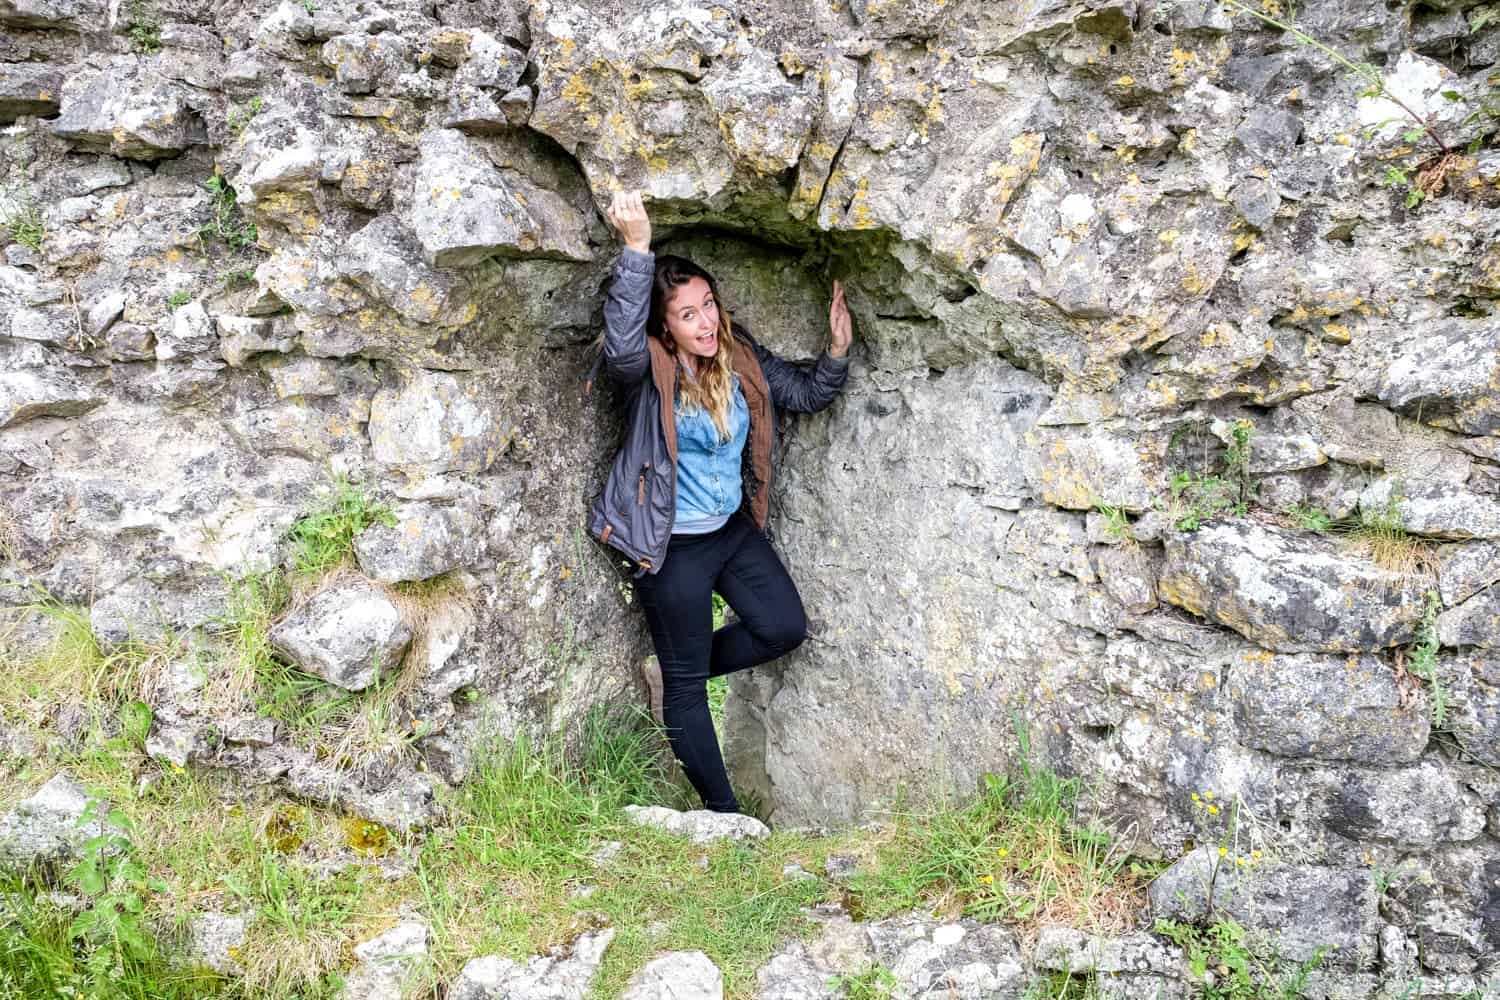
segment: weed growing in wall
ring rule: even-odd
[[[263,109],[263,98],[257,95],[242,105],[238,105],[230,109],[226,117],[226,123],[229,129],[237,136],[241,134],[251,121]]]
[[[860,973],[845,975],[836,975],[829,978],[827,984],[830,989],[838,991],[845,1000],[882,1000],[895,996],[899,982],[891,971],[883,965],[876,963]]]
[[[1104,531],[1110,537],[1122,543],[1130,543],[1135,541],[1132,531],[1128,515],[1123,507],[1099,503],[1095,508],[1104,520]]]
[[[237,195],[233,186],[220,174],[216,172],[202,184],[211,194],[212,219],[198,228],[197,233],[200,243],[213,239],[218,239],[231,249],[240,250],[254,245],[258,239],[258,231],[256,225],[244,220],[237,204]]]
[[[379,523],[392,528],[396,523],[394,513],[388,505],[376,499],[366,486],[338,476],[327,494],[313,511],[296,521],[290,531],[294,546],[293,560],[297,573],[309,576],[316,576],[328,572],[345,560],[352,551],[354,538],[369,526]]]
[[[1429,690],[1431,729],[1442,730],[1447,729],[1449,694],[1437,672],[1436,659],[1440,643],[1437,635],[1436,620],[1442,606],[1438,592],[1429,590],[1424,597],[1423,615],[1416,632],[1416,641],[1410,649],[1407,669],[1426,684]]]
[[[1252,944],[1246,929],[1233,919],[1223,918],[1201,928],[1165,919],[1156,921],[1156,932],[1184,949],[1193,977],[1199,985],[1199,995],[1206,1000],[1295,1000],[1300,996],[1308,978],[1322,963],[1326,949],[1318,948],[1313,958],[1287,969],[1275,955],[1261,956]]]
[[[147,11],[143,0],[132,0],[128,6],[129,18],[126,27],[126,33],[137,51],[144,54],[154,54],[161,49],[160,23]]]
[[[1377,565],[1385,569],[1408,576],[1421,576],[1432,561],[1430,549],[1423,540],[1408,534],[1399,486],[1393,487],[1384,507],[1361,507],[1355,520],[1344,527],[1355,549],[1365,554]]]
[[[40,209],[29,190],[16,189],[0,192],[0,226],[5,229],[10,239],[25,246],[35,252],[39,252],[45,235],[45,222]]]
[[[1294,505],[1286,511],[1287,515],[1298,528],[1318,534],[1326,533],[1333,527],[1333,521],[1328,513],[1319,507],[1303,503],[1299,503]]]

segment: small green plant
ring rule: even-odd
[[[1122,542],[1129,542],[1134,540],[1128,515],[1123,507],[1099,503],[1095,509],[1104,517],[1104,530],[1108,536]]]
[[[239,269],[226,269],[219,272],[218,279],[222,287],[229,288],[242,284],[250,284],[255,282],[255,273],[253,269],[247,268]]]
[[[1429,589],[1424,597],[1423,615],[1416,631],[1416,640],[1409,652],[1408,670],[1427,685],[1429,690],[1431,727],[1435,730],[1442,730],[1447,727],[1449,694],[1437,671],[1436,660],[1440,643],[1437,634],[1436,621],[1441,608],[1441,601],[1437,592]]]
[[[1245,928],[1233,919],[1222,918],[1202,928],[1161,918],[1154,924],[1156,932],[1185,950],[1193,977],[1204,1000],[1297,1000],[1309,976],[1321,965],[1327,949],[1320,946],[1309,959],[1287,972],[1277,957],[1264,958],[1258,955]]]
[[[1238,496],[1235,507],[1237,513],[1242,515],[1248,507],[1253,486],[1249,471],[1251,452],[1251,443],[1254,431],[1253,425],[1247,420],[1239,419],[1229,429],[1230,440],[1226,448],[1224,458],[1227,478],[1236,485]]]
[[[314,510],[296,521],[290,531],[294,545],[294,564],[298,573],[305,575],[318,575],[332,569],[345,559],[352,550],[355,537],[368,527],[377,523],[392,527],[396,524],[394,512],[388,505],[375,499],[365,486],[340,476],[335,479],[331,489]]]
[[[1303,503],[1297,503],[1287,510],[1287,514],[1299,528],[1319,534],[1327,533],[1333,527],[1333,522],[1328,513],[1316,506]]]
[[[231,109],[226,117],[226,123],[230,130],[237,135],[241,134],[251,121],[263,108],[263,98],[256,95],[243,105],[237,106]]]
[[[1170,496],[1169,512],[1176,530],[1189,532],[1198,530],[1204,522],[1228,511],[1243,512],[1235,498],[1238,493],[1233,485],[1217,475],[1199,475],[1183,469],[1173,474],[1169,482]]]
[[[213,219],[199,227],[197,234],[201,242],[210,239],[219,239],[232,249],[242,249],[254,245],[258,239],[258,231],[256,225],[243,219],[237,205],[237,194],[233,186],[220,173],[216,172],[203,183],[212,198]]]
[[[130,20],[127,25],[126,32],[137,51],[146,54],[154,54],[161,49],[160,24],[146,10],[142,0],[132,0],[129,7]]]
[[[40,209],[29,191],[19,190],[0,193],[0,226],[6,228],[9,238],[39,253],[45,234],[45,223]]]
[[[172,292],[167,299],[168,308],[174,311],[182,306],[187,304],[191,299],[190,291],[179,289]]]
[[[150,878],[144,865],[137,859],[135,846],[131,839],[134,829],[128,817],[118,809],[105,809],[104,802],[92,797],[78,820],[80,827],[99,822],[102,812],[105,830],[84,842],[81,859],[69,876],[69,882],[87,898],[88,904],[74,920],[71,929],[74,938],[91,946],[89,965],[103,980],[111,969],[154,959],[155,943],[142,921],[146,901],[152,893],[168,891],[164,882]]]
[[[301,0],[304,11],[310,16],[316,12],[317,8],[315,0]]]
[[[835,975],[829,978],[827,984],[829,988],[840,991],[845,1000],[883,1000],[894,996],[899,983],[893,973],[883,965],[877,963],[858,973],[850,975]]]

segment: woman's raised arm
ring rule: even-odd
[[[610,376],[621,382],[632,382],[644,377],[650,365],[646,334],[654,272],[654,256],[650,249],[650,224],[640,192],[615,192],[606,214],[608,220],[625,241],[625,249],[616,265],[604,308],[605,327],[604,364]]]

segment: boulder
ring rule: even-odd
[[[1436,620],[1437,635],[1442,646],[1492,648],[1500,646],[1500,588],[1492,586],[1479,592],[1462,603],[1441,613]]]
[[[30,866],[78,860],[88,840],[107,831],[101,811],[88,823],[80,824],[90,798],[83,788],[65,773],[58,773],[0,819],[0,865],[23,871]]]
[[[585,220],[575,207],[516,172],[497,168],[477,140],[453,129],[436,129],[422,136],[412,192],[409,223],[421,245],[427,264],[439,267],[468,267],[494,255],[547,257],[587,261],[593,255],[584,237]]]
[[[608,946],[614,937],[615,929],[607,928],[582,934],[567,947],[555,949],[551,954],[534,957],[524,964],[495,956],[485,956],[468,961],[446,994],[447,1000],[507,1000],[518,997],[545,997],[549,1000],[584,1000]]]
[[[1484,832],[1485,816],[1481,802],[1464,786],[1458,774],[1438,758],[1429,757],[1412,766],[1399,769],[1348,768],[1308,773],[1308,787],[1316,789],[1321,805],[1321,821],[1332,830],[1354,841],[1375,840],[1415,849],[1442,843],[1461,843],[1473,840]]]
[[[1219,857],[1217,845],[1204,844],[1183,857],[1154,880],[1148,892],[1154,917],[1193,922],[1212,920],[1215,913],[1230,916],[1252,933],[1257,943],[1273,950],[1285,960],[1301,963],[1313,958],[1319,948],[1328,948],[1323,965],[1346,969],[1371,969],[1377,956],[1377,937],[1381,923],[1374,877],[1368,869],[1299,865],[1267,866],[1237,864],[1243,857]]]
[[[109,153],[122,158],[150,161],[176,156],[195,144],[206,141],[206,133],[180,85],[137,66],[132,59],[118,58],[103,69],[86,69],[68,74],[63,83],[59,116],[51,122],[51,129],[57,135],[85,149]]]
[[[352,236],[339,260],[340,273],[376,299],[386,303],[407,319],[421,323],[433,323],[444,326],[461,326],[474,320],[478,309],[470,298],[467,285],[458,273],[430,266],[423,260],[417,237],[394,216],[381,215]]]
[[[394,927],[353,947],[357,965],[346,976],[341,996],[350,1000],[402,1000],[407,982],[417,966],[428,954],[428,928],[415,920],[403,920]]]
[[[61,66],[44,63],[0,63],[0,124],[9,124],[24,115],[48,117],[58,113],[60,106],[60,96],[64,75]]]
[[[629,805],[624,808],[625,816],[636,825],[654,827],[674,835],[686,837],[694,843],[708,843],[718,840],[755,840],[767,838],[771,833],[764,823],[753,817],[735,813],[720,813],[707,810],[680,811],[658,806],[645,806]]]
[[[476,379],[419,369],[409,372],[398,389],[381,389],[370,402],[369,431],[375,459],[388,465],[422,467],[434,472],[447,471],[482,472],[490,467],[508,447],[513,431],[498,409],[500,401],[486,394]]]
[[[38,369],[21,369],[0,373],[0,428],[9,427],[39,417],[72,417],[81,415],[103,404],[106,399],[64,372]]]
[[[675,951],[654,958],[632,976],[621,996],[621,1000],[722,1000],[724,993],[723,974],[702,951]]]
[[[1424,325],[1421,337],[1412,337],[1386,370],[1377,388],[1378,399],[1400,413],[1428,423],[1473,435],[1488,435],[1500,430],[1500,350],[1500,324],[1493,317],[1487,320],[1452,319]]]
[[[362,571],[371,578],[387,583],[425,580],[473,563],[482,550],[483,536],[480,520],[469,506],[441,507],[423,503],[412,503],[397,508],[395,525],[374,524],[364,530],[354,541],[355,553]]]
[[[370,686],[382,675],[397,670],[413,635],[394,603],[370,582],[338,583],[323,590],[275,626],[269,635],[272,646],[299,668],[346,690],[358,691]]]

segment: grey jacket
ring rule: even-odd
[[[676,435],[673,408],[678,365],[659,338],[646,335],[655,264],[654,254],[625,249],[616,267],[605,305],[605,341],[589,380],[590,387],[600,367],[624,387],[627,415],[626,434],[601,494],[592,509],[589,526],[592,536],[624,554],[644,572],[655,573],[661,568],[670,541],[676,506]],[[833,359],[825,350],[810,371],[776,357],[736,324],[734,365],[750,411],[750,431],[746,446],[742,505],[762,531],[765,527],[773,469],[772,445],[776,407],[798,412],[817,412],[831,403],[847,380],[848,359]]]

